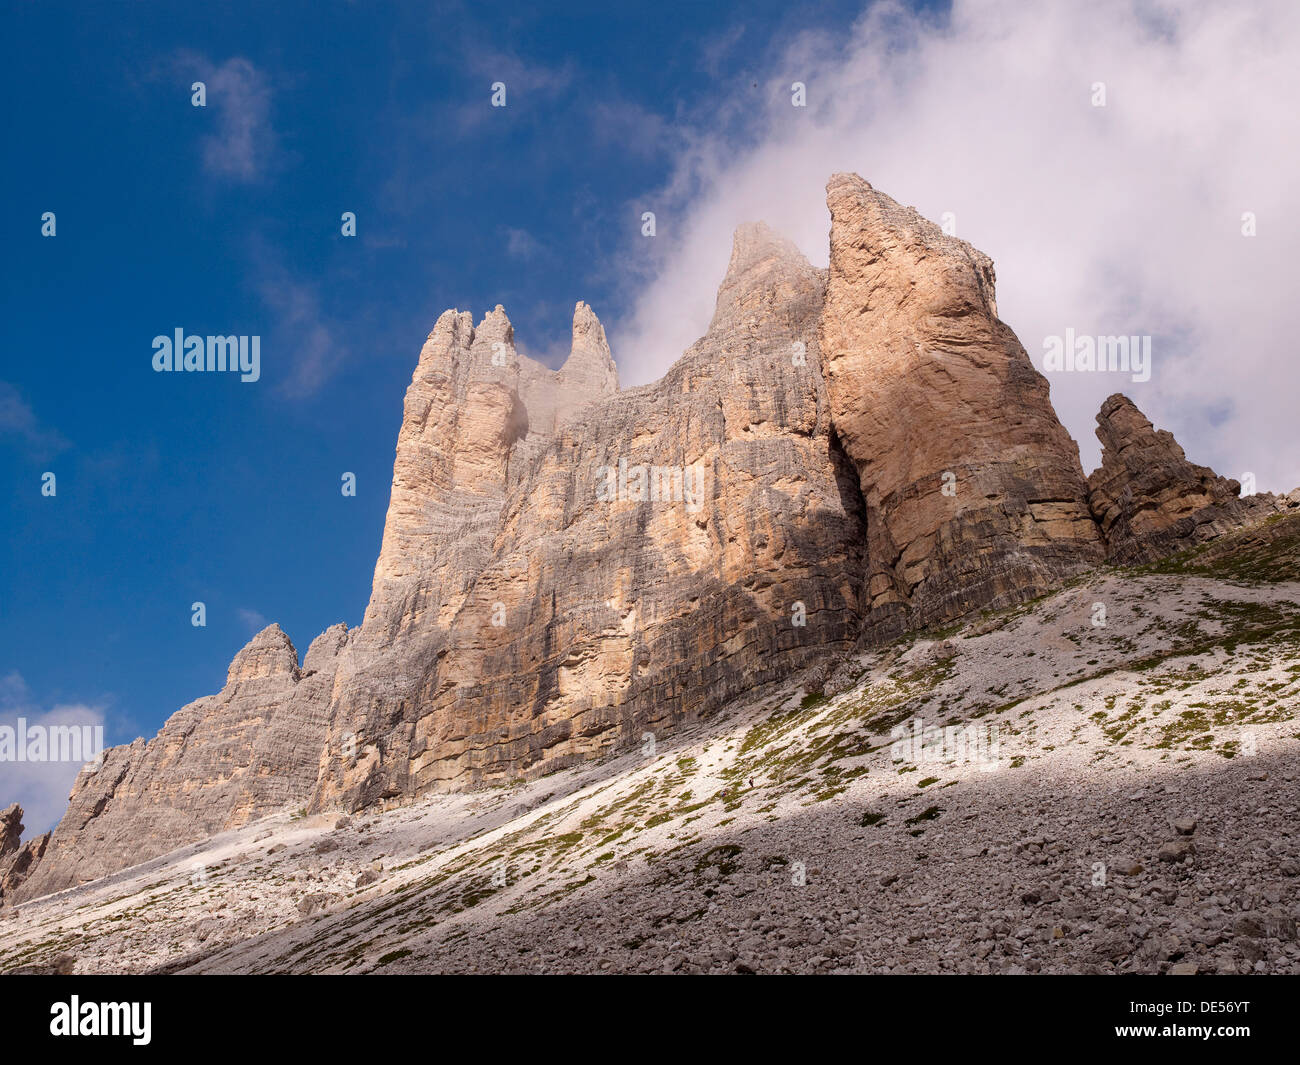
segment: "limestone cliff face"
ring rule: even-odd
[[[1125,564],[1150,562],[1224,534],[1286,507],[1269,494],[1240,498],[1240,483],[1217,475],[1211,469],[1190,463],[1170,432],[1157,430],[1129,398],[1117,393],[1106,400],[1097,416],[1097,435],[1103,446],[1101,466],[1089,476],[1090,506],[1106,542],[1109,559]]]
[[[422,348],[403,405],[390,502],[369,602],[359,628],[333,627],[314,640],[301,667],[289,638],[272,625],[235,656],[223,691],[185,706],[154,739],[108,750],[100,767],[77,778],[67,813],[53,834],[19,847],[13,810],[0,816],[0,888],[11,902],[80,883],[277,810],[355,808],[534,775],[635,744],[712,713],[744,693],[901,632],[1024,600],[1103,560],[1146,560],[1253,520],[1272,504],[1236,501],[1236,485],[1192,464],[1123,397],[1111,397],[1100,415],[1104,465],[1085,483],[1075,446],[1053,413],[1046,384],[996,310],[991,260],[850,174],[830,180],[830,270],[822,272],[762,223],[739,228],[708,330],[656,384],[622,391],[602,325],[584,302],[575,307],[570,357],[557,372],[519,354],[506,312],[444,312]]]
[[[827,185],[831,216],[830,267],[820,343],[835,430],[854,462],[866,502],[869,543],[866,634],[873,639],[982,608],[1034,597],[1061,579],[1102,560],[1102,544],[1087,506],[1087,490],[1076,447],[1054,414],[1045,379],[1037,373],[1012,331],[997,318],[993,265],[986,256],[871,187],[857,175],[838,174]]]
[[[795,248],[760,225],[740,230],[710,330],[657,384],[620,393],[604,334],[589,307],[577,306],[570,360],[554,375],[516,355],[505,315],[493,311],[476,330],[465,315],[445,314],[424,353],[408,394],[395,467],[395,488],[371,605],[340,676],[316,804],[346,806],[548,771],[708,713],[733,696],[852,644],[857,635],[864,531],[852,470],[835,448],[819,368],[818,327],[825,280]],[[489,359],[495,344],[504,344],[505,366]],[[447,422],[430,433],[430,407]]]
[[[296,649],[277,625],[262,630],[233,658],[222,693],[196,700],[173,715],[154,739],[107,749],[99,765],[85,768],[74,783],[67,812],[51,835],[42,858],[14,894],[20,901],[96,878],[286,807],[305,804],[314,786],[337,650],[346,640],[346,627],[338,625],[315,640],[300,672]]]

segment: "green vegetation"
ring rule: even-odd
[[[413,951],[403,948],[385,954],[380,957],[377,964],[380,965],[385,965],[410,955]]]

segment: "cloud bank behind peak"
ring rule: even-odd
[[[913,13],[894,3],[873,4],[844,35],[812,30],[773,44],[753,62],[770,74],[756,93],[747,81],[684,132],[673,178],[646,205],[658,215],[651,267],[629,278],[632,311],[610,333],[621,376],[628,385],[656,379],[707,327],[738,223],[761,218],[798,245],[815,265],[827,262],[826,180],[835,171],[852,171],[936,221],[951,212],[958,235],[992,256],[997,264],[999,310],[1041,370],[1046,338],[1063,334],[1152,336],[1152,374],[1145,384],[1114,373],[1049,374],[1055,406],[1081,447],[1085,470],[1100,461],[1092,419],[1106,395],[1124,390],[1163,428],[1174,430],[1192,458],[1235,478],[1252,471],[1261,489],[1285,490],[1300,483],[1293,406],[1300,374],[1293,359],[1289,309],[1295,278],[1291,249],[1300,233],[1294,190],[1300,187],[1300,64],[1300,6],[1271,0],[1235,5],[1104,0],[1088,5],[1024,5],[1006,0],[958,0],[945,16]],[[807,107],[793,107],[790,86],[806,83]],[[1245,214],[1254,216],[1257,236],[1243,236]]]

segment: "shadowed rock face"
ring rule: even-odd
[[[1270,493],[1241,498],[1239,482],[1215,474],[1211,468],[1191,464],[1170,432],[1157,430],[1128,397],[1115,393],[1105,401],[1098,415],[1096,433],[1103,446],[1101,466],[1089,476],[1090,506],[1107,544],[1108,559],[1125,564],[1151,562],[1188,547],[1213,539],[1284,508]]]
[[[849,174],[829,183],[830,271],[820,271],[762,223],[739,228],[709,329],[657,383],[621,392],[603,328],[584,302],[574,309],[571,356],[557,372],[519,354],[502,307],[475,325],[469,313],[445,311],[426,340],[406,394],[386,524],[364,622],[354,631],[338,624],[315,639],[300,669],[292,643],[275,625],[258,634],[232,661],[225,689],[179,710],[154,739],[112,749],[75,783],[67,813],[54,832],[18,849],[11,810],[0,824],[0,886],[12,902],[99,877],[285,807],[355,808],[545,773],[661,734],[814,665],[823,673],[854,645],[1033,597],[1103,559],[1147,559],[1248,522],[1269,505],[1234,501],[1236,485],[1188,463],[1168,433],[1156,433],[1123,396],[1109,399],[1100,416],[1104,464],[1085,484],[1075,446],[1052,412],[1046,383],[996,312],[991,260]]]
[[[1013,333],[997,318],[992,260],[876,190],[856,175],[838,174],[827,185],[831,216],[830,267],[820,344],[834,427],[856,467],[866,504],[869,541],[866,635],[881,638],[982,607],[999,606],[1034,597],[1056,582],[1102,560],[1102,545],[1087,507],[1087,492],[1076,446],[1054,414],[1046,380],[1036,371]]]

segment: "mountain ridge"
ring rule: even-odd
[[[315,639],[302,663],[279,626],[268,626],[233,658],[224,690],[182,707],[153,739],[106,751],[102,766],[79,775],[62,822],[0,863],[6,906],[93,879],[297,804],[312,812],[398,806],[423,794],[531,779],[665,735],[812,667],[829,675],[846,656],[914,632],[1030,600],[1108,562],[1153,561],[1227,534],[1300,502],[1295,497],[1236,497],[1237,485],[1193,464],[1122,395],[1107,400],[1098,416],[1104,463],[1085,479],[1074,442],[1054,414],[1045,380],[997,313],[992,260],[854,176],[837,173],[829,182],[831,265],[822,271],[762,222],[739,227],[708,331],[656,383],[622,391],[600,319],[583,301],[575,305],[570,356],[554,371],[517,352],[511,322],[499,304],[476,327],[468,312],[444,311],[421,349],[403,405],[388,513],[363,624],[331,627]],[[702,499],[597,498],[600,471],[620,467],[702,473]]]

